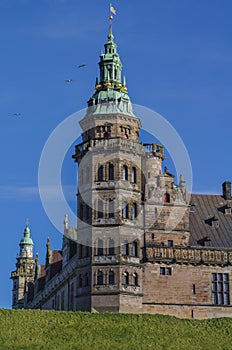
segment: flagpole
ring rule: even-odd
[[[112,24],[113,16],[111,15],[109,16],[110,24],[110,33],[112,36]]]

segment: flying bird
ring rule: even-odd
[[[21,113],[14,113],[14,115],[18,117],[21,116]]]
[[[86,64],[81,64],[78,66],[78,68],[82,68],[86,66]]]
[[[65,82],[69,83],[73,82],[73,79],[66,79]]]

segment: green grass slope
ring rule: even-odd
[[[201,321],[195,320],[186,320],[168,316],[143,314],[143,315],[104,313],[106,314],[71,312],[63,312],[32,310],[10,310],[0,309],[0,349],[25,350],[43,349],[48,350],[58,349],[65,350],[78,350],[99,349],[103,350],[114,349],[140,350],[144,349],[165,350],[227,350],[232,349],[232,318],[225,318],[205,320]]]

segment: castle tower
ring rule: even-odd
[[[155,144],[144,144],[138,141],[141,125],[140,120],[134,115],[130,99],[127,90],[125,76],[122,80],[122,65],[112,31],[112,16],[111,18],[110,29],[105,47],[105,52],[101,54],[99,63],[100,73],[100,80],[96,79],[94,94],[89,98],[87,113],[80,123],[83,131],[82,136],[83,142],[76,146],[73,157],[78,164],[78,221],[77,225],[80,266],[80,287],[77,292],[77,310],[89,310],[123,312],[138,312],[142,310],[143,283],[142,272],[143,263],[146,259],[146,239],[150,240],[150,229],[154,232],[154,223],[156,222],[155,205],[160,206],[159,212],[161,213],[165,194],[168,204],[166,210],[162,215],[163,222],[173,204],[173,177],[168,172],[162,173],[162,162],[165,158],[163,146]],[[161,224],[156,235],[158,245],[163,239],[162,234],[166,229]],[[91,276],[88,286],[83,287],[83,278],[86,274]],[[179,205],[185,207],[185,200],[181,191]],[[183,229],[180,236],[183,240]],[[175,195],[179,191],[175,187]],[[168,241],[166,233],[164,240]],[[156,200],[152,191],[155,192]],[[148,221],[149,227],[146,232]]]
[[[28,289],[30,283],[34,281],[34,266],[35,260],[33,256],[33,248],[34,244],[30,235],[30,229],[27,222],[24,232],[24,236],[21,240],[19,244],[20,247],[19,256],[17,257],[16,270],[11,273],[11,278],[13,282],[12,303],[12,308],[15,309],[24,308],[24,296]]]

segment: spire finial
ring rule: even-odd
[[[26,227],[30,226],[29,225],[29,221],[27,217],[26,222]]]
[[[110,13],[109,17],[110,23],[110,29],[108,37],[109,41],[113,41],[114,37],[112,31],[112,22],[113,18],[112,14],[116,15],[116,9],[112,6],[114,5],[110,4]]]

